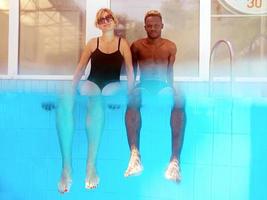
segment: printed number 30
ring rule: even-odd
[[[256,7],[257,8],[261,8],[262,6],[262,0],[248,0],[247,8],[248,6],[248,8],[252,8]]]

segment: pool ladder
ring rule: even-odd
[[[213,60],[213,55],[215,51],[219,46],[221,44],[225,44],[229,52],[230,66],[230,91],[231,99],[233,96],[233,58],[234,54],[232,45],[230,41],[225,40],[221,39],[222,40],[218,40],[214,45],[211,50],[209,64],[210,68],[209,69],[209,96],[211,96],[213,92],[213,78],[211,72],[211,64]],[[230,101],[230,114],[229,112],[230,122],[230,144],[231,151],[232,153],[233,140],[233,112],[234,104],[232,98]],[[214,145],[215,135],[216,134],[212,134],[213,145]],[[213,133],[215,133],[215,130],[213,130]],[[231,155],[231,161],[232,159],[232,154]]]
[[[209,67],[210,65],[209,74],[209,95],[211,95],[213,91],[213,80],[211,66],[213,59],[213,54],[214,54],[216,49],[218,48],[220,44],[225,44],[229,52],[230,66],[230,89],[231,95],[232,97],[233,89],[233,83],[232,85],[233,79],[233,58],[234,54],[233,49],[231,42],[223,39],[219,40],[213,45],[213,46],[210,53]]]

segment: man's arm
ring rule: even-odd
[[[130,48],[131,49],[132,59],[133,66],[134,76],[134,80],[136,80],[137,73],[138,63],[137,48],[135,43],[133,43]]]
[[[170,50],[170,55],[168,59],[168,80],[167,80],[170,86],[173,86],[173,66],[175,61],[177,49],[175,44],[173,43],[171,43],[169,48]]]

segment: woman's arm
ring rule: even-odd
[[[84,49],[82,53],[81,57],[74,73],[73,77],[73,81],[72,86],[73,84],[73,90],[75,91],[80,80],[82,76],[83,75],[86,68],[86,66],[90,59],[91,55],[93,51],[92,50],[95,43],[95,39],[91,39],[87,44]]]
[[[122,38],[121,41],[121,51],[124,58],[125,65],[126,69],[128,84],[128,92],[129,92],[133,89],[134,85],[134,76],[133,72],[132,57],[131,53],[130,48],[126,40]]]

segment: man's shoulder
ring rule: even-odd
[[[168,39],[164,38],[162,38],[165,44],[171,46],[176,46],[176,44],[172,41]]]
[[[167,48],[172,54],[176,54],[177,50],[176,44],[172,41],[168,39],[164,38],[163,37],[164,46],[165,50]]]
[[[143,38],[141,39],[136,40],[132,43],[131,48],[132,52],[137,52],[143,49],[144,47],[144,43],[145,39]]]
[[[131,44],[137,47],[141,45],[143,45],[143,44],[145,40],[145,38],[141,38],[141,39],[136,40]]]

